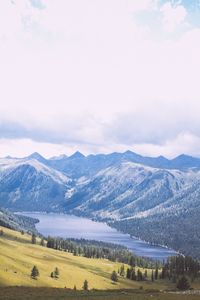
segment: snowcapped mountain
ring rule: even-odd
[[[64,210],[101,219],[107,218],[112,219],[122,219],[131,217],[135,217],[139,218],[159,213],[162,210],[169,211],[171,206],[179,210],[183,203],[183,199],[187,199],[187,203],[189,202],[188,195],[190,190],[195,188],[198,184],[200,176],[199,167],[199,159],[183,155],[171,160],[169,160],[161,156],[156,158],[144,157],[130,151],[122,153],[113,153],[106,155],[102,154],[85,156],[81,152],[76,152],[71,156],[63,156],[47,160],[38,153],[34,153],[27,157],[21,159],[8,157],[0,160],[0,205],[6,207],[10,207],[14,209],[21,209],[36,210],[35,204],[39,210]]]
[[[16,210],[56,210],[62,202],[67,189],[71,186],[72,180],[64,174],[45,165],[35,159],[29,157],[24,159],[0,159],[0,206]]]
[[[99,172],[96,175],[90,179],[86,179],[76,185],[73,194],[66,198],[66,203],[65,208],[69,211],[74,213],[83,214],[101,219],[122,219],[132,217],[145,216],[146,212],[152,211],[171,201],[190,187],[200,179],[200,172],[190,171],[171,170],[154,168],[131,162],[124,161]]]
[[[155,158],[142,156],[130,151],[122,153],[113,153],[106,155],[102,154],[85,156],[78,151],[69,157],[65,155],[51,159],[46,159],[37,153],[22,159],[8,157],[0,160],[0,206],[14,210],[65,212],[85,216],[99,220],[105,220],[121,230],[142,238],[153,243],[165,244],[183,252],[188,253],[186,240],[190,237],[193,244],[193,254],[197,257],[200,249],[200,223],[199,219],[200,207],[200,159],[185,155],[181,155],[171,161],[161,156]],[[179,231],[183,226],[184,230]]]

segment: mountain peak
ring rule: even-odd
[[[68,158],[84,158],[85,157],[81,152],[77,151]]]
[[[134,152],[130,150],[125,151],[123,154],[128,155],[134,155],[139,156],[141,155],[137,154]]]
[[[39,161],[43,160],[41,161],[45,160],[45,158],[37,152],[35,152],[33,153],[27,157],[25,158],[31,159],[35,159]]]
[[[123,157],[124,156],[127,158],[138,159],[142,158],[142,156],[136,153],[129,150],[127,150],[127,151],[123,153]]]

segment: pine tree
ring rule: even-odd
[[[137,279],[135,271],[134,267],[133,269],[132,267],[130,271],[131,273],[130,279],[135,281]]]
[[[39,275],[39,271],[37,267],[38,266],[34,266],[32,269],[31,273],[31,277],[34,279],[38,279],[37,278]]]
[[[154,281],[154,273],[152,269],[151,280],[153,283]]]
[[[137,279],[138,281],[142,281],[143,280],[142,271],[141,273],[140,269],[138,269],[137,274]]]
[[[31,240],[32,244],[36,244],[36,236],[33,232],[32,235]]]
[[[76,256],[77,256],[78,252],[77,254],[77,248],[75,248],[73,252],[73,255]]]
[[[54,276],[54,272],[51,272],[50,277],[51,275],[51,279],[52,278],[56,277]]]
[[[47,248],[55,248],[55,239],[50,237],[51,236],[48,236],[47,243]]]
[[[158,267],[156,267],[155,272],[155,280],[159,279],[158,278]]]
[[[113,282],[117,282],[118,281],[118,277],[116,271],[113,271],[111,275],[111,279]]]
[[[86,279],[83,284],[83,290],[88,291],[88,281]]]
[[[125,273],[125,269],[123,264],[120,268],[120,276],[124,277]]]
[[[188,281],[187,277],[183,276],[179,279],[179,280],[177,284],[177,288],[180,290],[188,290],[190,287],[189,281]]]
[[[168,270],[166,266],[163,266],[161,274],[161,278],[164,279],[166,278],[168,274]]]
[[[131,272],[129,268],[127,268],[126,278],[129,279],[130,279],[131,275]]]
[[[56,278],[59,278],[60,273],[58,268],[56,267],[54,271],[54,274]]]
[[[135,267],[136,265],[135,261],[135,257],[131,256],[131,257],[129,262],[130,266]]]

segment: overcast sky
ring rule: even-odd
[[[0,0],[0,156],[24,156],[36,151],[47,157],[63,153],[70,154],[78,149],[85,154],[92,153],[132,150],[141,154],[154,156],[161,155],[172,157],[182,153],[200,156],[200,1],[196,0],[171,1],[157,0]]]

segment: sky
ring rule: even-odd
[[[94,153],[109,153],[115,151],[123,152],[128,149],[144,155],[155,156],[163,155],[171,158],[183,153],[200,157],[200,0],[175,0],[171,1],[157,0],[0,0],[0,157],[8,155],[22,157],[36,151],[47,157],[58,155],[64,153],[69,155],[78,150],[85,154]]]

